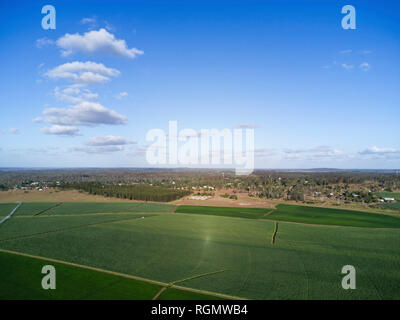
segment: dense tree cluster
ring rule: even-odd
[[[184,190],[178,190],[170,188],[142,184],[126,185],[104,184],[96,182],[84,182],[80,183],[68,183],[57,186],[62,189],[75,189],[84,191],[94,195],[100,195],[108,197],[114,197],[123,199],[148,201],[165,202],[173,201],[191,193]]]

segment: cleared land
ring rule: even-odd
[[[171,207],[148,207],[146,203],[136,207],[134,212],[106,212],[110,207],[102,209],[96,204],[82,206],[82,213],[78,212],[79,206],[56,214],[27,215],[15,215],[0,227],[0,249],[9,250],[101,269],[174,285],[161,293],[158,299],[200,298],[198,294],[216,295],[220,294],[249,299],[400,299],[398,284],[400,280],[400,229],[357,227],[315,225],[280,222],[273,245],[271,241],[275,222],[263,218],[270,210],[264,209],[260,212],[247,210],[230,212],[234,217],[222,216],[220,209],[215,215],[205,214],[169,213]],[[20,283],[21,290],[40,287],[42,262],[31,270],[22,264],[12,281],[7,282],[7,277],[14,272],[11,261],[0,256],[0,268],[7,271],[0,275],[9,286],[18,281],[18,276],[31,278],[31,285]],[[92,275],[93,283],[88,283],[87,291],[77,292],[75,298],[110,298],[108,287]],[[342,267],[348,264],[355,266],[357,271],[357,290],[345,290],[341,289]],[[67,278],[58,277],[57,288],[64,286],[66,282],[77,283],[85,277],[78,275]],[[151,287],[143,289],[143,300],[159,292]],[[42,292],[32,291],[28,298],[42,298]],[[137,297],[128,283],[121,291],[132,292],[133,300]],[[60,295],[61,298],[76,294],[72,290]],[[118,288],[113,291],[110,279],[110,292],[118,296]],[[179,287],[189,288],[192,292],[181,291]],[[0,295],[10,297],[4,288]],[[382,221],[372,220],[378,224],[382,227]],[[62,210],[60,205],[54,210]],[[308,221],[317,219],[311,216]]]
[[[74,190],[69,190],[57,191],[53,189],[41,190],[43,191],[35,190],[24,191],[22,190],[18,190],[0,191],[0,202],[6,203],[19,201],[24,202],[91,202],[137,202],[139,201],[132,200],[113,198],[106,197],[98,195],[91,195],[85,192]]]

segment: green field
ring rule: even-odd
[[[341,214],[340,223],[360,224],[358,212],[338,210],[313,212],[299,213],[300,219],[306,219],[307,223],[296,224],[280,221],[274,244],[271,240],[275,225],[273,215],[286,215],[287,219],[298,214],[295,209],[279,206],[275,213],[268,209],[229,208],[225,211],[220,208],[196,208],[196,212],[182,213],[187,207],[181,207],[173,214],[169,205],[157,205],[144,203],[134,212],[118,212],[107,204],[94,203],[92,211],[90,203],[85,203],[80,214],[79,206],[75,204],[65,211],[51,214],[46,213],[36,216],[16,214],[0,226],[0,249],[23,253],[141,278],[146,285],[122,280],[113,285],[117,281],[100,272],[70,266],[69,276],[60,276],[67,264],[45,263],[55,265],[57,272],[57,292],[51,293],[40,289],[40,268],[45,262],[32,258],[18,263],[14,255],[0,254],[1,279],[0,297],[5,298],[41,299],[45,298],[110,299],[148,299],[163,286],[150,282],[154,281],[173,286],[160,293],[159,299],[196,299],[230,297],[249,299],[400,299],[398,287],[400,280],[400,229],[386,227],[390,221],[366,215],[367,225],[361,227],[331,226],[323,224],[338,223],[337,214]],[[345,290],[341,288],[341,267],[349,264],[355,266],[357,273],[357,290]],[[73,284],[82,282],[87,277],[88,281],[84,289],[75,291]],[[80,273],[89,271],[94,275],[88,276]],[[27,278],[26,283],[17,281]],[[184,287],[191,291],[179,290]]]
[[[176,210],[177,213],[197,214],[236,217],[252,219],[263,219],[311,224],[335,225],[342,226],[365,227],[379,228],[377,227],[394,228],[400,228],[400,218],[398,218],[387,215],[349,210],[326,208],[293,205],[279,204],[276,209],[246,208],[215,207],[199,206],[179,206]]]
[[[398,200],[397,202],[389,203],[385,203],[385,206],[389,208],[398,209],[400,209],[400,203]]]
[[[326,208],[324,208],[279,204],[276,211],[263,218],[281,221],[289,221],[302,223],[347,226],[360,227],[383,228],[400,228],[400,218],[387,215],[349,210]]]
[[[226,207],[220,207],[198,206],[182,205],[177,208],[175,212],[180,213],[185,213],[200,214],[211,215],[224,216],[245,218],[252,219],[257,219],[262,217],[272,209],[256,208],[248,208]]]

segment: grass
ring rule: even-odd
[[[180,213],[188,213],[197,214],[212,215],[234,217],[236,217],[252,219],[256,219],[260,218],[266,214],[270,210],[263,208],[248,208],[226,207],[222,207],[200,206],[182,205],[177,208],[175,212]]]
[[[108,299],[152,299],[162,286],[145,282],[72,266],[29,257],[0,252],[0,263],[2,272],[0,274],[0,299]],[[41,286],[42,277],[45,277],[41,273],[42,267],[49,264],[56,268],[56,290],[44,290]]]
[[[342,226],[362,227],[383,228],[400,228],[400,218],[387,215],[349,210],[325,208],[279,204],[276,211],[273,211],[270,215],[263,217],[266,219],[313,224],[335,225]]]
[[[198,296],[201,292],[188,292],[170,288],[161,293],[158,299],[209,299],[213,293],[251,299],[400,299],[398,284],[400,280],[400,229],[374,228],[349,228],[345,226],[331,226],[300,224],[281,222],[273,245],[271,241],[275,222],[265,219],[254,219],[254,209],[235,208],[230,214],[243,214],[246,218],[201,214],[190,214],[177,212],[172,214],[144,213],[114,213],[92,214],[67,213],[33,216],[13,216],[0,227],[0,248],[107,270],[165,283],[176,283],[180,286],[202,291],[208,296]],[[56,298],[93,299],[123,298],[124,291],[127,298],[151,299],[162,287],[138,289],[138,295],[131,295],[131,286],[123,281],[103,280],[94,275],[64,277],[57,277],[57,291],[71,282],[71,291],[60,292]],[[44,293],[36,289],[41,278],[40,269],[43,262],[31,269],[28,262],[15,263],[0,256],[1,280],[6,284],[0,288],[0,297],[43,298]],[[357,290],[343,290],[340,284],[342,279],[341,268],[348,264],[355,266],[357,273]],[[338,217],[331,212],[319,209],[316,214],[301,211],[309,223],[313,223],[325,213],[329,219]],[[345,210],[335,210],[346,215],[339,220],[355,223],[359,221],[352,216],[347,218]],[[79,284],[73,292],[73,284],[84,282],[86,278],[93,280],[82,289]],[[382,223],[382,220],[368,219],[369,223]],[[286,211],[280,213],[296,215],[296,211]],[[88,205],[81,208],[85,212],[91,212]],[[27,282],[17,282],[25,277]],[[269,209],[263,209],[263,216]],[[278,206],[277,212],[284,209]],[[221,213],[220,208],[213,212]]]

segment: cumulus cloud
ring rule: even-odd
[[[88,146],[107,146],[118,145],[122,146],[123,145],[133,144],[136,142],[130,141],[120,136],[114,136],[108,135],[110,136],[104,136],[94,137],[88,140],[85,144]]]
[[[104,66],[103,64],[89,61],[85,62],[74,61],[70,63],[66,63],[56,67],[46,72],[45,75],[50,78],[55,80],[60,79],[64,79],[72,81],[78,83],[86,84],[97,83],[101,83],[109,81],[111,77],[117,77],[120,73],[118,70]]]
[[[359,67],[361,70],[366,72],[369,71],[370,67],[370,64],[368,62],[364,62],[360,64]]]
[[[41,131],[42,133],[50,135],[69,136],[75,136],[80,135],[78,128],[73,126],[54,125],[49,128],[47,127],[42,128]]]
[[[67,33],[56,41],[57,46],[63,50],[61,52],[63,56],[68,56],[77,52],[80,52],[88,54],[92,54],[102,52],[124,57],[133,58],[144,53],[144,52],[135,48],[128,48],[125,40],[120,39],[116,39],[114,35],[110,33],[102,27],[101,29],[87,32],[82,35],[78,33],[72,34]]]
[[[98,94],[96,93],[91,92],[89,89],[83,88],[82,89],[80,85],[75,84],[62,89],[58,88],[60,87],[55,87],[54,92],[55,97],[60,100],[69,102],[74,103],[78,103],[83,102],[89,100],[95,100],[98,98]]]
[[[97,102],[83,101],[74,106],[67,108],[49,108],[44,110],[43,113],[44,117],[34,119],[34,122],[45,122],[57,125],[67,126],[72,125],[94,126],[100,124],[117,125],[126,124],[127,118],[112,110],[106,108]]]

